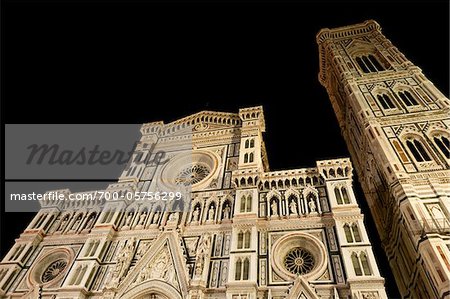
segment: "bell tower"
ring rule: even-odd
[[[320,65],[319,80],[326,89],[354,164],[401,294],[403,298],[442,298],[450,296],[450,217],[449,124],[450,101],[424,75],[421,70],[410,61],[383,35],[379,24],[372,19],[363,23],[334,29],[322,29],[317,36]]]

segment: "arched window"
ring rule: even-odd
[[[48,229],[46,228],[48,228],[50,224],[52,224],[54,217],[54,215],[52,215],[48,221],[46,223],[43,229],[46,230]]]
[[[255,144],[255,140],[253,139],[251,139],[250,142],[250,148],[254,148]]]
[[[245,142],[245,148],[249,148],[249,141],[248,138]]]
[[[251,164],[254,160],[254,153],[250,153],[249,157],[249,161]]]
[[[46,216],[46,214],[41,214],[37,219],[33,227],[34,228],[38,228],[42,223]]]
[[[449,139],[446,137],[441,135],[437,135],[433,137],[433,139],[435,143],[439,148],[446,158],[449,159],[450,157],[450,146]]]
[[[238,259],[235,265],[235,280],[241,280],[242,268],[242,260],[240,259]]]
[[[353,243],[353,238],[350,228],[348,224],[345,224],[344,226],[344,230],[347,242],[349,243]]]
[[[357,223],[354,223],[352,226],[352,230],[355,243],[356,242],[361,242],[361,239],[358,226]]]
[[[356,61],[357,63],[364,73],[370,73],[370,71],[367,67],[363,61],[360,57],[356,57]]]
[[[241,197],[240,212],[243,213],[247,212],[251,212],[252,208],[252,196],[250,195],[246,195],[248,196],[243,196]]]
[[[353,266],[356,276],[363,276],[362,271],[359,259],[356,253],[354,253],[356,252],[352,253],[351,258]]]
[[[248,163],[248,155],[247,152],[244,156],[244,163]]]
[[[251,233],[250,231],[246,231],[244,234],[244,248],[250,248],[251,237]]]
[[[418,105],[418,103],[417,101],[412,95],[409,91],[401,91],[399,92],[398,93],[399,97],[400,97],[406,106],[413,106]]]
[[[334,169],[330,169],[329,173],[331,177],[335,177],[335,173]]]
[[[250,263],[249,258],[243,258],[245,259],[239,258],[236,263],[235,266],[235,280],[248,280],[249,278]]]
[[[76,217],[75,222],[73,222],[71,229],[73,230],[77,230],[79,226],[81,221],[83,218],[83,214],[81,213]]]
[[[237,249],[241,249],[243,248],[244,234],[242,231],[238,233],[238,236]]]
[[[248,280],[249,278],[249,269],[250,263],[248,258],[245,258],[244,260],[243,267],[243,271],[242,280]]]
[[[348,195],[347,191],[345,187],[342,187],[341,190],[343,199],[345,204],[350,204],[349,196]]]
[[[407,146],[417,162],[431,161],[431,159],[421,142],[416,139],[412,139],[406,141]]]
[[[249,231],[244,231],[246,232],[240,231],[238,234],[237,249],[246,249],[250,248],[251,238],[251,232]]]
[[[365,64],[370,71],[371,72],[377,72],[377,69],[376,68],[372,63],[368,56],[362,56],[362,59]]]
[[[243,213],[241,212],[246,212],[246,197],[244,196],[241,197],[240,212]]]
[[[380,94],[376,96],[380,104],[383,108],[384,109],[392,109],[396,108],[396,107],[393,102],[391,98],[386,94]]]
[[[245,212],[251,212],[252,204],[252,196],[250,195],[248,195],[246,199],[246,203]]]
[[[362,70],[365,73],[377,72],[385,70],[385,69],[374,55],[370,54],[368,55],[361,55],[360,57],[356,57],[356,61],[358,65]]]
[[[338,187],[334,187],[336,188],[334,190],[337,202],[339,205],[343,204],[341,193]]]
[[[369,264],[368,259],[365,252],[362,252],[360,255],[360,259],[362,266],[364,274],[365,275],[371,275],[370,265]]]
[[[378,71],[382,71],[386,69],[380,64],[380,63],[376,57],[371,54],[369,54],[368,57],[369,60],[376,69]]]

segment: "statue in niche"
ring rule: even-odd
[[[95,217],[94,213],[93,215],[90,216],[86,225],[85,228],[88,229],[92,228]]]
[[[178,214],[175,212],[171,213],[170,213],[168,218],[168,222],[172,223],[177,221],[178,217],[177,218]]]
[[[82,217],[82,215],[79,215],[76,219],[73,225],[72,226],[72,230],[76,230],[78,227],[81,221]]]
[[[145,220],[147,215],[147,212],[145,211],[143,211],[140,216],[139,219],[139,225],[144,225]]]
[[[214,205],[211,205],[208,213],[208,220],[212,221],[214,220],[215,210]]]
[[[66,222],[67,224],[68,219],[68,215],[66,215],[61,221],[61,222],[57,230],[58,231],[62,230],[65,226]]]
[[[155,212],[153,219],[152,224],[157,224],[159,220],[160,215],[160,211],[159,210]]]
[[[130,226],[131,225],[131,221],[133,217],[134,213],[133,215],[133,212],[129,212],[128,217],[127,215],[126,226]]]
[[[310,197],[310,199],[308,205],[310,209],[311,214],[312,213],[315,213],[316,211],[316,205],[313,199],[313,197]]]
[[[193,212],[192,221],[197,222],[199,221],[200,211],[199,207],[197,206],[194,210]]]
[[[197,276],[201,276],[203,272],[205,258],[204,255],[202,255],[198,257],[197,260],[195,267],[195,275]]]
[[[278,216],[278,205],[276,201],[277,200],[273,200],[271,204],[272,216]]]
[[[291,214],[298,214],[297,207],[297,205],[294,200],[292,200],[289,205],[289,207]]]
[[[230,218],[230,214],[231,210],[228,204],[227,203],[223,210],[223,218],[224,220],[228,220]]]

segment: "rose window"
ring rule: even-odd
[[[303,275],[309,273],[314,268],[315,264],[315,260],[313,255],[309,251],[299,247],[297,247],[290,250],[286,255],[284,259],[284,265],[288,271],[294,274],[299,275]]]
[[[57,277],[61,272],[63,272],[67,265],[67,261],[60,259],[50,264],[43,273],[41,279],[43,283],[49,282],[50,281]]]
[[[208,176],[210,172],[209,168],[207,166],[199,164],[196,164],[189,166],[182,170],[177,176],[176,181],[175,179],[176,184],[181,185],[188,186],[193,185],[200,182]]]

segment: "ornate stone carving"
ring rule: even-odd
[[[138,284],[152,279],[159,279],[167,282],[172,285],[175,285],[177,280],[175,270],[173,266],[172,260],[166,246],[164,247],[153,260],[144,267],[137,277],[134,283]]]
[[[106,287],[112,288],[117,287],[124,278],[125,278],[133,257],[135,248],[135,244],[136,242],[134,237],[133,237],[127,241],[123,244],[121,248],[118,252],[117,261],[115,266],[113,270],[110,274],[109,280]]]
[[[197,255],[195,269],[194,271],[195,277],[200,278],[202,275],[204,271],[205,267],[205,262],[210,253],[211,239],[211,237],[209,233],[202,235],[201,239],[200,239],[197,251]]]

